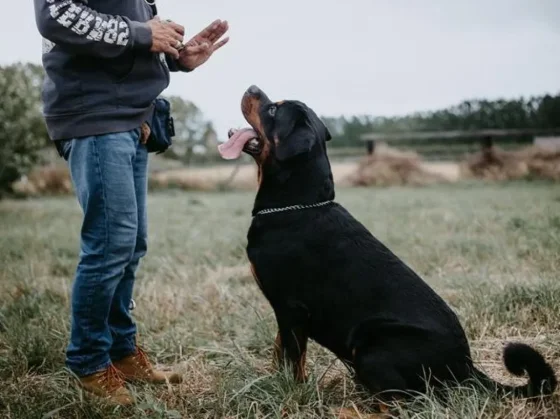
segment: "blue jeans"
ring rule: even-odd
[[[68,163],[74,188],[84,216],[81,228],[81,250],[72,291],[71,335],[66,355],[66,366],[78,376],[86,376],[107,368],[111,363],[135,352],[136,327],[129,311],[136,271],[140,260],[147,250],[147,214],[146,210],[148,153],[145,146],[139,142],[140,130],[136,129],[132,131],[70,140],[62,144],[63,156]]]

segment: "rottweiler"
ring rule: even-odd
[[[549,395],[556,389],[557,381],[554,371],[541,354],[531,347],[521,343],[508,343],[503,352],[503,360],[508,372],[518,376],[528,373],[528,384],[516,387],[497,383],[474,366],[467,337],[455,313],[425,281],[373,235],[341,205],[335,201],[334,184],[326,144],[332,139],[328,128],[312,109],[299,100],[272,101],[258,86],[251,86],[242,96],[241,110],[250,128],[229,131],[229,140],[218,147],[224,159],[237,159],[243,152],[253,157],[258,167],[258,188],[252,211],[252,221],[247,236],[247,254],[255,280],[274,311],[278,327],[275,348],[276,361],[289,364],[297,380],[306,380],[305,365],[307,341],[311,339],[329,350],[353,372],[356,382],[374,394],[383,393],[392,399],[398,394],[442,389],[445,384],[463,383],[474,378],[494,391],[521,397]]]

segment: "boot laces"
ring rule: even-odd
[[[120,371],[111,364],[101,377],[100,376],[99,382],[103,388],[111,392],[116,390],[119,388],[123,387],[125,383],[124,376]]]
[[[140,347],[137,347],[137,353],[135,357],[134,357],[138,365],[148,372],[151,371],[152,367],[147,355]]]

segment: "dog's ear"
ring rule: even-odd
[[[332,138],[329,130],[311,109],[301,102],[293,101],[288,106],[284,105],[280,111],[276,121],[278,127],[276,139],[276,158],[280,161],[285,161],[310,152],[314,145],[319,141],[328,141]]]
[[[313,130],[305,123],[298,123],[294,127],[288,135],[284,137],[279,135],[277,138],[276,147],[276,158],[280,161],[285,161],[310,152],[316,141]]]
[[[309,109],[310,119],[319,139],[324,140],[322,141],[327,142],[333,138],[328,128],[320,118],[316,114],[313,110]]]

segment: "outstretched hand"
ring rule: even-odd
[[[181,66],[189,70],[193,70],[207,61],[215,51],[222,47],[229,41],[229,37],[220,40],[229,28],[227,21],[222,21],[219,18],[185,43],[184,48],[180,50],[180,54],[178,60]]]

